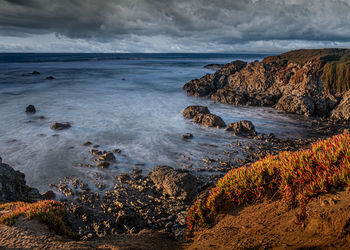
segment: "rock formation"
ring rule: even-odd
[[[51,129],[56,130],[62,130],[67,129],[71,127],[70,123],[67,122],[63,123],[56,122],[54,123],[50,126]]]
[[[151,178],[157,188],[163,190],[163,192],[171,197],[179,199],[190,200],[194,199],[197,193],[197,188],[196,179],[193,175],[186,171],[176,169],[166,166],[158,166],[152,169],[150,176]]]
[[[229,126],[224,130],[228,131],[232,131],[237,135],[256,135],[255,127],[251,121],[243,120],[241,120],[241,121],[229,124]]]
[[[0,163],[0,201],[7,202],[16,201],[20,201],[33,202],[41,199],[42,198],[38,190],[30,187],[26,185],[25,176],[23,173],[14,170],[13,168],[6,164]]]
[[[198,123],[203,125],[207,127],[219,127],[217,128],[225,127],[226,125],[222,118],[214,114],[211,114],[208,108],[204,106],[189,106],[183,111],[183,115],[185,118],[192,119],[194,123]]]
[[[238,105],[267,106],[271,106],[284,112],[300,114],[308,116],[331,116],[334,118],[349,119],[347,115],[341,111],[331,111],[337,109],[337,105],[341,102],[340,110],[347,111],[350,105],[344,95],[346,91],[350,90],[350,50],[344,49],[325,49],[321,50],[301,50],[293,51],[276,56],[268,57],[261,62],[256,61],[249,63],[241,61],[235,61],[225,65],[219,70],[212,74],[208,74],[199,79],[194,79],[183,86],[189,96],[205,97],[205,96],[219,102]]]

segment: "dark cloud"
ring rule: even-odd
[[[350,0],[210,0],[78,0],[62,0],[58,1],[42,0],[0,0],[0,36],[26,36],[34,34],[45,34],[54,33],[71,38],[78,38],[95,40],[101,42],[107,42],[114,39],[124,39],[129,36],[140,37],[163,36],[173,39],[189,39],[193,41],[209,42],[220,44],[232,44],[253,41],[286,40],[329,41],[350,42]]]

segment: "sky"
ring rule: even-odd
[[[350,48],[350,0],[0,0],[0,52],[245,52],[286,51],[292,49],[334,47]]]

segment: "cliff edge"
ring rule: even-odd
[[[337,120],[350,120],[350,49],[316,49],[314,50],[297,50],[288,52],[280,55],[264,58],[261,62],[257,61],[248,63],[238,60],[227,64],[213,74],[207,74],[199,79],[192,80],[183,86],[189,96],[208,97],[218,102],[239,105],[264,106],[269,106],[288,113],[301,114],[307,116],[315,116],[330,117]]]

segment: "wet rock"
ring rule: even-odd
[[[42,194],[43,199],[50,200],[54,200],[56,198],[56,194],[51,190],[47,191]]]
[[[256,135],[255,127],[251,121],[245,120],[241,120],[241,121],[229,124],[229,126],[224,130],[229,131],[233,131],[235,134],[240,135]]]
[[[219,128],[227,126],[226,125],[222,118],[214,114],[198,114],[193,118],[193,122],[195,123],[199,123],[207,127],[215,127]]]
[[[83,143],[82,146],[89,146],[93,144],[89,141],[87,141]]]
[[[90,149],[89,153],[90,151],[90,154],[95,155],[100,155],[103,153],[99,150],[95,149]]]
[[[35,70],[30,73],[32,75],[40,75],[40,72],[39,72]]]
[[[186,171],[174,169],[168,166],[158,166],[154,168],[153,167],[150,177],[154,183],[157,188],[162,190],[166,194],[172,197],[179,199],[191,200],[194,199],[197,193],[197,186],[196,179],[193,175]]]
[[[119,154],[122,152],[121,150],[117,148],[118,149],[114,149],[113,152]]]
[[[51,80],[56,79],[52,76],[48,76],[47,78],[46,76],[46,80]]]
[[[105,153],[99,156],[99,160],[102,161],[114,161],[115,159],[115,157],[113,153],[109,152],[107,153]]]
[[[186,118],[191,119],[195,117],[196,115],[201,114],[210,114],[210,112],[208,108],[204,106],[188,106],[183,112],[183,116]]]
[[[193,134],[189,133],[185,133],[187,134],[182,135],[182,139],[192,139],[193,138]]]
[[[95,165],[98,167],[101,168],[108,168],[110,165],[111,164],[107,161],[101,161]]]
[[[0,156],[0,165],[2,162],[2,158]]]
[[[13,201],[24,201],[33,202],[42,199],[42,197],[37,189],[30,187],[26,185],[25,176],[22,172],[16,171],[10,166],[6,164],[0,163],[0,201],[8,202]]]
[[[29,113],[36,113],[36,110],[34,105],[29,105],[26,107],[26,111],[24,112]]]
[[[50,126],[51,129],[56,130],[60,130],[69,129],[71,127],[70,123],[67,122],[63,123],[56,122],[54,123]]]
[[[208,64],[204,66],[203,67],[203,68],[210,69],[216,71],[220,69],[223,65],[224,64]]]

